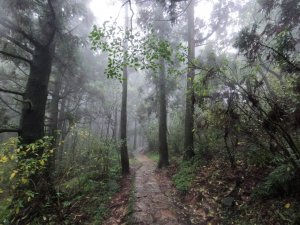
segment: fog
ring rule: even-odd
[[[155,168],[168,170],[166,174],[177,191],[184,194],[196,195],[194,190],[200,190],[199,179],[214,170],[221,174],[223,163],[236,182],[232,189],[228,180],[224,182],[227,192],[217,191],[214,203],[210,202],[207,210],[215,213],[210,220],[207,212],[197,224],[239,224],[236,218],[245,218],[248,214],[241,210],[233,216],[224,216],[224,198],[230,198],[228,209],[242,205],[252,206],[248,199],[252,193],[243,194],[241,190],[248,189],[239,180],[249,179],[252,188],[265,179],[283,183],[288,181],[273,178],[271,172],[284,167],[292,181],[299,172],[299,109],[299,89],[300,4],[298,0],[258,0],[187,0],[113,0],[0,0],[0,203],[4,213],[0,215],[0,224],[40,224],[41,220],[48,224],[101,224],[105,217],[104,211],[111,199],[121,188],[120,178],[130,174],[141,174],[148,170],[153,174]],[[287,219],[290,212],[283,212],[284,216],[271,214],[272,224],[293,224]],[[84,202],[83,198],[92,199],[97,190],[102,193],[99,202]],[[257,167],[263,171],[254,182],[246,174],[255,173]],[[279,187],[287,191],[294,205],[293,186],[287,183],[288,188]],[[267,224],[266,220],[260,222],[257,207],[252,224]],[[200,202],[206,197],[203,193],[191,199]],[[98,217],[86,211],[101,208]],[[86,209],[82,211],[75,205],[82,203]],[[138,181],[138,187],[148,181]],[[128,193],[125,202],[131,201]],[[159,181],[149,175],[158,185]],[[195,207],[192,212],[200,212]],[[57,206],[59,213],[54,213]]]

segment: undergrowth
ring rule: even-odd
[[[190,189],[195,178],[197,170],[198,164],[193,161],[183,161],[180,165],[179,169],[176,174],[172,177],[172,179],[176,188],[183,194],[188,192]]]
[[[108,205],[113,195],[120,190],[121,168],[119,163],[118,144],[113,141],[93,139],[93,141],[88,142],[86,146],[81,144],[80,149],[87,149],[81,152],[77,159],[80,166],[75,168],[70,165],[67,169],[71,171],[68,175],[69,179],[65,179],[58,187],[64,195],[63,203],[65,215],[68,215],[66,220],[67,224],[81,224],[85,223],[92,224],[101,224],[108,212]]]
[[[158,162],[159,160],[159,155],[157,151],[152,151],[154,150],[150,151],[147,151],[146,154],[149,158],[155,162]]]

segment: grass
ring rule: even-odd
[[[159,160],[159,156],[158,152],[154,151],[148,151],[147,153],[146,151],[146,156],[147,156],[152,160],[156,162],[160,161]]]
[[[120,174],[120,167],[117,168],[110,168],[107,175],[103,177],[99,176],[99,171],[91,171],[85,172],[67,181],[60,185],[61,193],[66,193],[66,197],[65,195],[62,203],[64,207],[63,211],[64,211],[66,218],[66,224],[76,224],[80,223],[85,224],[85,223],[92,224],[101,224],[107,214],[109,210],[107,206],[114,194],[118,192],[120,188],[119,182],[121,177]],[[81,214],[81,218],[77,216]]]
[[[185,161],[187,162],[183,162],[180,164],[180,168],[177,172],[172,178],[173,181],[175,186],[180,192],[185,193],[191,188],[193,180],[195,179],[196,171],[196,165],[189,161]]]

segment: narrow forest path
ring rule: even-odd
[[[156,165],[153,161],[146,156],[141,154],[136,155],[137,160],[141,163],[141,167],[136,171],[135,184],[135,205],[133,215],[133,224],[138,225],[150,225],[154,224],[159,225],[179,225],[190,224],[183,221],[178,215],[178,210],[169,198],[165,193],[161,191],[160,185],[155,173]],[[167,181],[164,185],[170,185]]]

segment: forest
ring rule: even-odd
[[[294,0],[0,0],[0,225],[79,225],[84,224],[103,225],[300,225],[300,0]]]

